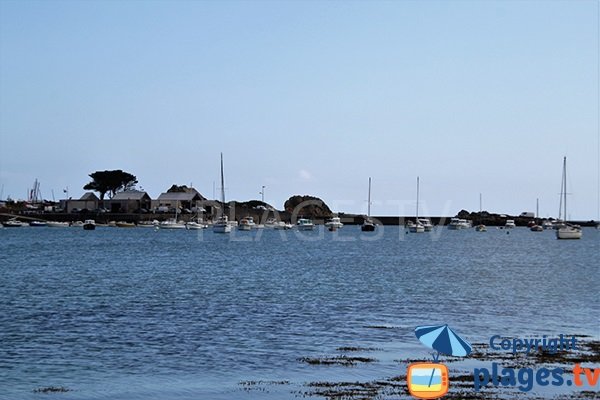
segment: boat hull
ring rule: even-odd
[[[7,228],[16,228],[24,226],[19,222],[16,223],[12,222],[3,222],[2,225]]]
[[[231,231],[231,225],[227,223],[225,224],[218,223],[213,225],[213,232],[216,233],[230,233]]]
[[[582,235],[582,231],[580,229],[576,229],[567,227],[565,228],[561,228],[556,231],[556,235],[557,239],[581,239]]]
[[[116,227],[121,228],[135,228],[137,224],[133,223],[121,222],[117,222],[116,225]]]
[[[375,231],[375,226],[374,224],[366,223],[361,226],[361,231],[366,232],[371,232]]]
[[[186,225],[182,224],[166,224],[162,225],[159,225],[159,228],[162,229],[168,229],[175,230],[180,229],[178,230],[185,229],[186,229]]]
[[[47,222],[47,226],[50,227],[64,228],[69,227],[69,224],[66,222],[61,222],[49,221],[51,222]]]

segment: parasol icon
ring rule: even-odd
[[[434,361],[437,361],[439,354],[462,357],[466,356],[472,352],[472,345],[463,339],[450,328],[446,325],[440,325],[438,326],[420,326],[415,329],[415,335],[423,344],[432,349],[437,351],[437,356],[434,354]]]

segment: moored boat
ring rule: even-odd
[[[563,170],[561,188],[561,199],[562,211],[560,206],[559,208],[559,213],[564,210],[563,215],[565,221],[556,231],[556,235],[557,239],[580,239],[583,233],[581,227],[578,225],[571,224],[567,222],[567,185],[566,162],[566,157],[564,157],[563,162]],[[561,217],[559,214],[559,221]]]
[[[409,232],[416,233],[421,233],[425,232],[425,226],[424,226],[419,218],[419,178],[417,175],[416,188],[416,212],[415,223],[412,223],[408,226]]]
[[[451,218],[451,220],[448,226],[449,229],[453,230],[457,230],[466,229],[471,227],[471,222],[465,219],[455,218]]]
[[[186,224],[173,218],[162,222],[157,226],[161,229],[186,229]]]
[[[548,230],[549,230],[553,229],[553,225],[552,221],[548,220],[544,220],[542,223],[542,225],[543,229]]]
[[[155,220],[151,221],[139,221],[137,227],[144,228],[156,228],[159,224],[160,223],[158,220]]]
[[[185,224],[187,230],[200,230],[208,228],[208,225],[203,223],[194,221],[190,221]]]
[[[27,223],[26,223],[19,221],[15,218],[2,222],[2,225],[7,228],[13,228],[27,226]]]
[[[344,225],[339,217],[332,217],[330,220],[325,223],[325,225],[330,231],[334,231],[343,227]]]
[[[371,177],[369,177],[368,201],[368,210],[367,217],[363,219],[363,223],[361,226],[361,231],[366,232],[371,232],[375,231],[376,226],[373,222],[370,217],[371,211]]]
[[[275,218],[268,218],[263,227],[267,229],[284,230],[293,228],[293,226],[280,220],[276,220]]]
[[[95,220],[87,219],[89,220],[85,220],[83,224],[83,229],[86,230],[95,230],[96,226]]]
[[[221,207],[219,210],[219,215],[216,222],[213,225],[213,233],[230,233],[232,229],[232,224],[228,221],[228,217],[226,216],[224,211],[225,205],[225,193],[223,163],[223,153],[221,153],[221,161],[220,165],[221,177]]]
[[[59,228],[63,228],[68,227],[70,226],[68,222],[61,222],[53,221],[49,221],[46,223],[48,227]]]
[[[297,229],[305,231],[306,230],[313,230],[315,225],[314,224],[311,219],[303,218],[299,218],[296,224]]]
[[[243,231],[249,231],[253,229],[256,229],[256,225],[253,219],[254,218],[250,216],[246,216],[240,220],[238,224],[237,229]]]
[[[48,225],[46,221],[31,221],[30,223],[29,221],[29,226],[34,227],[47,227]]]
[[[115,223],[115,226],[119,228],[135,228],[136,226],[136,224],[132,222],[119,221]]]
[[[418,221],[424,228],[425,232],[429,232],[433,230],[433,226],[434,227],[429,218],[419,218]]]

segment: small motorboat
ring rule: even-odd
[[[132,222],[119,221],[115,223],[115,226],[119,228],[135,228],[136,226],[136,224]]]
[[[243,218],[242,218],[239,223],[237,229],[243,231],[249,231],[253,229],[256,229],[256,224],[251,216],[247,216]]]
[[[61,222],[53,221],[49,221],[46,223],[48,227],[51,227],[56,228],[54,227],[63,228],[68,227],[70,226],[68,222]]]
[[[83,224],[83,229],[86,230],[95,230],[96,226],[95,220],[85,220]]]
[[[15,218],[14,218],[7,221],[2,222],[2,225],[7,228],[13,228],[18,227],[27,226],[27,224],[23,222],[19,221]]]
[[[43,221],[31,221],[29,224],[29,226],[34,227],[44,227],[48,226],[47,222]]]
[[[299,230],[313,230],[315,225],[314,224],[312,221],[312,220],[305,218],[301,218],[299,219],[298,220],[296,226],[298,229]]]
[[[185,224],[187,230],[200,230],[208,228],[208,226],[209,225],[194,221],[191,221]]]
[[[544,231],[544,228],[542,226],[538,225],[534,225],[530,227],[530,230],[534,232],[540,232]]]
[[[339,217],[333,217],[333,218],[325,223],[325,226],[331,231],[335,231],[338,229],[342,228],[344,225]]]

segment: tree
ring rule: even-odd
[[[90,174],[89,175],[93,180],[83,187],[84,190],[91,190],[99,192],[101,200],[104,200],[105,193],[109,193],[109,197],[111,198],[119,191],[133,189],[138,182],[136,176],[121,170],[107,170],[103,171],[97,171]]]

